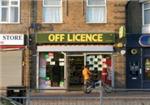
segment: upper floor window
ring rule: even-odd
[[[43,0],[43,22],[46,23],[61,23],[62,21],[62,0]]]
[[[143,6],[143,25],[148,25],[149,24],[150,26],[150,2],[146,3],[144,3]]]
[[[20,12],[20,0],[0,0],[0,23],[19,23],[20,14],[19,10]]]
[[[87,0],[87,4],[86,15],[86,22],[89,23],[106,23],[106,0]]]

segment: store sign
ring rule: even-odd
[[[139,44],[142,46],[146,47],[150,47],[150,35],[142,35],[139,39]]]
[[[0,45],[24,45],[24,35],[22,34],[0,34]]]
[[[36,42],[40,44],[41,43],[115,43],[115,34],[113,33],[53,33],[45,34],[41,33],[43,34],[37,34]]]

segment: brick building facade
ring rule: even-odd
[[[125,7],[126,1],[124,0],[123,1],[117,0],[117,2],[112,0],[107,0],[107,11],[106,9],[107,16],[106,23],[100,24],[91,24],[86,23],[86,0],[78,0],[76,1],[70,0],[66,1],[63,1],[62,5],[63,11],[63,22],[59,24],[44,24],[42,20],[42,11],[43,3],[42,1],[38,1],[37,6],[37,23],[39,23],[43,25],[42,30],[38,30],[41,31],[56,31],[71,32],[75,31],[82,32],[90,32],[94,31],[101,32],[118,32],[120,26],[125,24]]]
[[[36,5],[37,9],[36,15],[37,17],[36,21],[40,27],[37,33],[115,33],[116,39],[117,37],[116,42],[114,43],[118,43],[117,39],[118,39],[118,35],[119,29],[121,26],[125,25],[125,8],[127,1],[125,0],[117,0],[117,2],[112,0],[107,0],[106,5],[106,18],[105,22],[101,23],[88,23],[86,19],[87,11],[86,12],[87,6],[87,1],[85,0],[75,0],[77,1],[71,0],[62,1],[62,21],[59,23],[44,23],[43,16],[44,12],[43,7],[43,1],[38,1]],[[125,65],[124,67],[125,60],[124,56],[122,56],[118,50],[114,50],[112,55],[113,61],[114,76],[114,81],[113,86],[122,88],[125,87]],[[43,46],[46,44],[42,43],[42,44],[38,46]],[[112,45],[115,46],[115,45],[116,44]],[[67,78],[66,76],[65,80]],[[47,51],[42,51],[45,52]],[[38,69],[41,67],[37,68]]]
[[[47,80],[51,80],[52,77],[43,73],[47,72],[51,73],[51,71],[46,71],[42,69],[43,71],[40,70],[40,60],[40,56],[48,56],[46,55],[48,52],[49,60],[53,55],[62,57],[59,53],[58,55],[54,52],[65,52],[62,59],[58,58],[58,60],[61,60],[65,62],[70,59],[75,59],[72,54],[76,53],[77,57],[81,60],[85,59],[82,63],[83,65],[88,62],[86,60],[92,56],[96,53],[94,56],[99,57],[105,61],[107,57],[111,57],[111,68],[115,71],[112,73],[113,77],[111,79],[113,87],[125,87],[125,65],[124,67],[125,60],[124,56],[120,54],[119,50],[114,50],[114,46],[118,43],[118,37],[119,28],[125,24],[125,8],[127,1],[125,0],[104,0],[105,16],[106,16],[104,22],[93,23],[87,22],[87,6],[90,5],[90,0],[63,0],[57,0],[62,2],[61,8],[62,10],[62,21],[58,23],[48,22],[44,22],[43,15],[48,12],[44,12],[44,8],[48,8],[46,7],[50,5],[46,5],[47,2],[42,0],[34,1],[28,1],[22,0],[20,4],[20,22],[17,24],[0,24],[0,32],[4,34],[8,33],[13,34],[11,33],[24,34],[30,34],[32,37],[32,42],[35,37],[39,36],[46,33],[47,34],[53,33],[55,34],[60,33],[64,34],[65,33],[69,34],[73,33],[82,34],[92,33],[96,34],[99,33],[101,34],[106,33],[110,33],[114,35],[116,39],[114,43],[93,43],[88,46],[88,42],[82,43],[77,43],[65,44],[60,42],[56,43],[50,43],[44,42],[39,44],[38,41],[33,42],[35,46],[31,45],[31,47],[37,47],[37,51],[35,48],[33,53],[32,51],[32,59],[30,59],[34,61],[30,64],[29,63],[29,51],[26,47],[23,51],[24,56],[22,61],[24,62],[22,80],[23,78],[23,85],[30,85],[34,88],[40,88],[40,82],[51,82],[53,86],[52,87],[64,87],[61,85],[65,85],[64,88],[59,89],[65,89],[72,84],[77,81],[72,80],[73,82],[67,83],[71,80],[69,79],[64,83],[68,75],[67,72],[67,64],[62,63],[64,72],[63,76],[64,76],[63,80],[60,80],[58,84],[52,81],[45,81]],[[65,50],[65,46],[72,46],[72,50],[77,45],[77,51],[70,50],[70,51]],[[64,49],[61,51],[56,50],[56,48],[60,49],[59,45],[64,45]],[[54,66],[56,62],[50,62],[47,60],[45,63],[49,62],[50,63]],[[44,47],[50,49],[45,51],[41,50]],[[111,52],[107,51],[107,47],[111,47]],[[55,45],[54,51],[53,52],[51,46]],[[81,48],[88,47],[81,52]],[[30,74],[29,76],[29,64],[31,67],[30,70]],[[51,69],[51,65],[45,67]],[[80,56],[84,56],[84,58],[80,59]],[[45,18],[45,21],[49,21],[47,18]],[[95,51],[91,52],[92,49],[95,49]],[[89,2],[89,5],[87,5],[87,1]],[[97,50],[96,48],[99,48],[100,45],[100,49]],[[101,74],[101,69],[99,71]],[[31,81],[29,82],[29,77]],[[66,58],[69,56],[69,59]],[[92,48],[92,44],[94,47]],[[71,56],[69,55],[71,52]],[[41,80],[38,78],[42,78]],[[38,73],[43,72],[40,74]],[[50,88],[51,89],[51,85]]]
[[[0,18],[1,16],[0,24],[1,44],[0,43],[1,67],[0,69],[1,73],[1,81],[0,88],[5,88],[8,86],[21,85],[28,86],[29,84],[29,59],[28,61],[29,55],[29,51],[27,47],[26,38],[26,36],[24,36],[29,34],[29,29],[31,22],[31,1],[24,0],[8,1],[4,1],[0,0],[1,4],[0,9],[1,7]],[[19,40],[15,39],[15,37],[21,37],[22,44],[18,44]],[[16,42],[15,43],[11,43],[11,40],[16,40]],[[7,39],[4,39],[4,37],[7,37]],[[6,12],[5,9],[5,8],[7,8]]]

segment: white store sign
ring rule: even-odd
[[[24,45],[24,35],[22,34],[0,34],[0,45]]]

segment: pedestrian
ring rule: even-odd
[[[82,69],[82,73],[84,81],[84,85],[88,83],[87,82],[91,81],[90,80],[90,77],[92,73],[90,71],[88,66],[84,66],[83,71]]]

